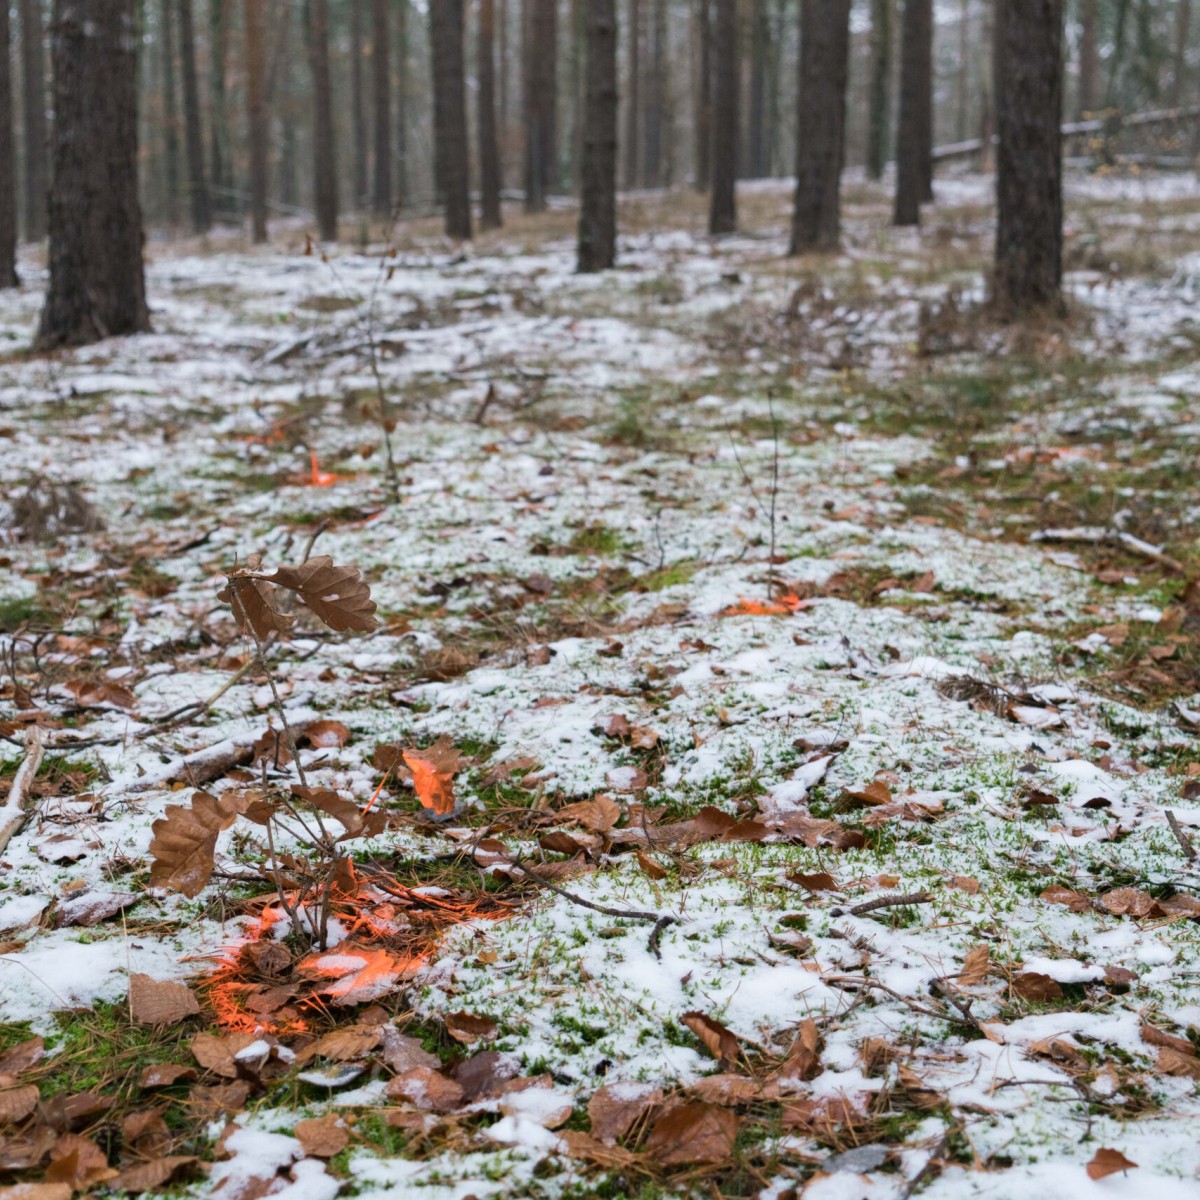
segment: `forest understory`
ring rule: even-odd
[[[41,1185],[5,1194],[43,1200],[103,1189],[241,1200],[352,1197],[797,1197],[819,1200],[1194,1196],[1200,1179],[1200,937],[1200,634],[1199,207],[1193,177],[1067,175],[1067,317],[1006,326],[981,306],[993,235],[989,177],[942,178],[922,230],[890,230],[884,187],[848,180],[840,257],[785,258],[789,187],[744,185],[739,236],[710,240],[701,197],[634,193],[622,198],[620,269],[576,276],[573,207],[524,218],[460,251],[419,220],[314,254],[299,223],[253,250],[234,232],[147,248],[153,334],[42,356],[27,352],[45,281],[43,263],[22,260],[22,290],[0,295],[0,658],[0,829],[17,816],[0,868],[0,1183]],[[378,611],[373,632],[337,632],[300,604],[249,635],[219,593],[258,554],[264,571],[331,564],[359,569]]]

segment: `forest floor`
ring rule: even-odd
[[[1200,866],[1188,838],[1200,821],[1200,517],[1200,203],[1192,177],[1069,178],[1069,317],[1033,328],[996,325],[979,308],[990,241],[989,180],[946,179],[921,233],[890,231],[883,189],[848,188],[844,256],[803,262],[784,258],[789,192],[782,184],[743,189],[743,235],[712,243],[692,195],[626,197],[620,269],[593,279],[573,275],[573,214],[521,217],[460,254],[419,221],[394,243],[305,255],[303,231],[280,228],[269,251],[233,238],[149,245],[154,334],[46,358],[27,355],[44,276],[31,260],[22,291],[0,297],[1,770],[6,785],[42,743],[29,820],[0,854],[0,1181],[57,1185],[0,1194],[46,1200],[101,1187],[224,1197],[795,1197],[834,1199],[1194,1196],[1200,1179]],[[243,820],[217,835],[216,871],[192,899],[150,884],[152,824],[200,787],[220,798],[287,794],[296,766],[263,735],[280,725],[269,683],[217,591],[238,563],[298,564],[308,551],[362,569],[382,622],[373,634],[333,634],[307,615],[265,652],[310,785],[339,793],[353,866],[337,874],[329,954],[303,945],[265,864],[272,851],[299,877],[308,851]],[[418,804],[422,751],[445,736],[458,751],[455,813],[442,820]],[[393,425],[396,499],[388,484],[373,358]]]

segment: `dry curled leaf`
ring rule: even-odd
[[[826,872],[808,874],[801,872],[792,872],[786,878],[813,893],[821,891],[836,891],[840,890],[839,886],[830,874]]]
[[[379,624],[374,616],[376,605],[371,599],[369,586],[363,581],[358,567],[335,565],[329,555],[314,556],[299,567],[282,566],[266,580],[297,593],[302,601],[323,623],[336,632],[357,631],[371,633]]]
[[[1100,904],[1112,915],[1128,915],[1138,918],[1153,915],[1157,903],[1152,896],[1135,888],[1123,887],[1104,893],[1099,899]]]
[[[153,838],[150,848],[152,863],[150,881],[153,886],[180,892],[188,898],[194,898],[208,883],[215,865],[214,854],[218,834],[231,826],[247,805],[244,795],[231,791],[219,800],[205,792],[195,792],[189,806],[167,805],[164,817],[152,823]]]
[[[965,986],[975,986],[983,983],[987,978],[990,967],[990,950],[986,944],[980,944],[969,951],[964,960],[963,968],[956,977],[957,982]]]
[[[0,1075],[18,1076],[39,1062],[44,1055],[44,1039],[39,1036],[21,1042],[14,1045],[0,1057]]]
[[[453,782],[455,774],[461,766],[462,758],[448,737],[443,736],[425,751],[403,750],[403,760],[412,773],[414,790],[422,806],[433,811],[436,815],[448,815],[454,811],[455,799]]]
[[[298,1122],[293,1130],[306,1156],[329,1159],[341,1152],[349,1143],[350,1137],[349,1132],[341,1119],[331,1112],[320,1118],[309,1119]]]
[[[604,1143],[614,1143],[625,1135],[652,1108],[663,1101],[663,1091],[650,1083],[629,1082],[604,1085],[589,1099],[588,1108],[592,1136]]]
[[[593,832],[604,833],[613,828],[620,819],[621,807],[609,797],[601,795],[590,800],[574,802],[563,807],[558,814],[561,819],[575,822]]]
[[[193,1156],[165,1156],[125,1168],[110,1181],[109,1185],[113,1190],[136,1194],[159,1191],[187,1168],[194,1166],[199,1160]]]
[[[341,748],[347,744],[351,736],[350,728],[340,721],[326,719],[313,722],[305,727],[298,735],[297,741],[307,741],[312,748]]]
[[[255,1041],[254,1034],[236,1033],[223,1036],[202,1032],[193,1037],[190,1047],[193,1056],[201,1067],[224,1078],[235,1079],[239,1074],[236,1059],[237,1054]]]
[[[1044,901],[1065,905],[1072,912],[1085,912],[1091,907],[1091,902],[1088,898],[1077,892],[1057,884],[1049,886],[1040,893],[1039,898]]]
[[[130,1015],[136,1024],[154,1026],[177,1024],[181,1020],[200,1013],[200,1008],[196,997],[186,985],[176,981],[158,981],[144,974],[135,974],[130,977],[129,996]]]
[[[644,1152],[660,1166],[675,1166],[725,1162],[730,1156],[737,1136],[738,1122],[733,1114],[717,1106],[701,1103],[689,1103],[670,1109],[656,1121],[647,1139]]]
[[[272,603],[273,590],[265,580],[242,573],[235,573],[228,576],[228,583],[218,594],[218,599],[231,605],[236,623],[241,630],[249,629],[260,642],[274,632],[286,635],[291,629],[295,620],[294,616],[279,611]]]
[[[73,680],[66,683],[66,688],[75,697],[76,703],[82,707],[94,707],[113,706],[123,708],[132,708],[136,702],[136,698],[130,690],[118,683],[108,680]]]
[[[463,1012],[447,1014],[444,1018],[446,1031],[454,1040],[464,1044],[471,1044],[480,1040],[490,1040],[496,1034],[497,1024],[492,1019]]]
[[[386,1091],[389,1098],[406,1100],[417,1108],[435,1112],[446,1112],[454,1110],[462,1103],[464,1095],[462,1085],[437,1071],[427,1067],[416,1067],[396,1076],[388,1083]]]
[[[729,1029],[719,1022],[699,1012],[690,1012],[683,1015],[680,1022],[693,1033],[705,1046],[713,1057],[725,1067],[738,1059],[740,1048],[737,1038]]]
[[[71,1185],[64,1183],[19,1183],[5,1187],[0,1186],[0,1200],[71,1200],[73,1192]]]
[[[1014,977],[1012,985],[1013,992],[1023,999],[1035,1002],[1046,1002],[1062,999],[1064,994],[1061,985],[1054,979],[1044,974],[1036,972],[1024,972]]]
[[[116,1176],[117,1172],[109,1167],[107,1157],[94,1142],[77,1134],[65,1133],[60,1135],[51,1152],[51,1161],[45,1172],[44,1178],[46,1183],[65,1183],[77,1190],[85,1190]]]
[[[39,1089],[33,1085],[0,1088],[0,1126],[7,1124],[15,1124],[23,1120],[31,1114],[37,1106],[40,1098]]]
[[[1102,1148],[1097,1150],[1093,1157],[1086,1166],[1088,1176],[1093,1180],[1100,1180],[1109,1175],[1135,1168],[1139,1165],[1129,1160],[1119,1151],[1107,1148]]]

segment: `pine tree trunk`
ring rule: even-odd
[[[1096,109],[1098,96],[1099,60],[1098,33],[1098,0],[1081,0],[1080,7],[1081,32],[1080,37],[1077,117],[1081,119]]]
[[[971,0],[961,0],[960,11],[957,86],[956,99],[956,111],[955,140],[961,142],[967,140],[970,127],[970,76],[971,56],[970,23]]]
[[[545,211],[547,193],[557,186],[556,117],[557,93],[557,0],[532,0],[527,34],[525,69],[525,209],[532,213]]]
[[[765,125],[767,69],[769,30],[767,21],[766,0],[753,0],[751,15],[751,41],[749,99],[745,176],[752,179],[762,178],[765,174]]]
[[[40,242],[46,235],[47,179],[46,172],[47,134],[46,115],[46,86],[44,33],[40,0],[20,0],[20,13],[22,45],[24,155],[24,228],[26,241]]]
[[[893,222],[896,226],[916,226],[920,220],[920,207],[926,196],[926,180],[931,177],[932,69],[932,0],[905,0],[902,30],[900,88],[897,143],[897,175]]]
[[[1190,0],[1179,0],[1176,15],[1175,44],[1174,48],[1170,102],[1171,107],[1178,107],[1182,105],[1187,94],[1187,74],[1188,70],[1187,53],[1191,29],[1191,7]]]
[[[435,173],[439,193],[445,208],[445,229],[448,237],[464,240],[471,238],[471,216],[469,190],[469,150],[465,100],[464,41],[464,17],[463,0],[432,0],[429,8],[433,77]]]
[[[1118,99],[1118,87],[1125,62],[1126,34],[1128,11],[1128,0],[1116,0],[1115,24],[1112,49],[1109,59],[1109,69],[1105,95],[1105,107],[1114,107]]]
[[[259,244],[267,242],[268,142],[266,87],[265,0],[244,0],[245,69],[250,151],[250,206],[253,242]]]
[[[365,52],[362,8],[365,0],[351,0],[350,56],[351,62],[351,118],[354,153],[353,194],[352,201],[354,209],[360,209],[366,204],[369,191],[370,168],[364,91],[363,60]],[[373,57],[377,50],[373,43],[371,51]]]
[[[397,168],[396,172],[397,204],[402,205],[408,200],[409,188],[408,137],[409,88],[409,56],[408,21],[409,7],[408,0],[401,0],[397,6],[396,37],[395,48],[398,65],[396,123]]]
[[[52,40],[54,95],[53,177],[49,199],[49,284],[35,345],[41,350],[88,343],[106,337],[149,331],[150,323],[146,300],[142,248],[143,235],[138,186],[135,0],[55,0]]]
[[[616,0],[588,0],[586,34],[586,98],[582,169],[582,195],[578,245],[578,268],[580,272],[593,272],[612,268],[616,254],[616,194],[618,113]]]
[[[189,172],[190,205],[193,231],[200,234],[208,233],[212,224],[212,212],[204,161],[204,146],[196,65],[194,20],[191,0],[178,0],[178,11],[185,123],[185,141]]]
[[[478,129],[481,184],[481,227],[486,230],[498,228],[502,225],[501,202],[501,177],[495,103],[495,0],[480,0],[478,19],[477,70]]]
[[[714,235],[734,232],[737,224],[736,181],[738,164],[739,80],[740,54],[737,0],[717,0],[713,45],[712,189],[708,232]]]
[[[1062,52],[1063,0],[998,0],[996,13],[997,121],[999,140],[997,167],[998,218],[993,298],[1001,311],[1017,315],[1061,309],[1063,226],[1061,117],[1063,77]]]
[[[166,219],[171,226],[179,222],[179,204],[181,192],[180,145],[180,127],[176,77],[174,14],[173,0],[160,0],[160,46],[164,107],[164,152]]]
[[[12,80],[11,75],[11,34],[9,4],[5,0],[0,5],[0,288],[13,288],[19,286],[15,257],[18,234],[17,191]]]
[[[710,5],[712,0],[696,0],[696,8],[698,75],[696,91],[696,108],[694,120],[696,145],[696,169],[695,186],[698,191],[707,191],[711,185],[712,177],[711,161],[712,147],[712,29]]]
[[[889,135],[893,0],[871,0],[870,64],[867,167],[869,177],[874,180],[881,179],[887,162]]]
[[[388,10],[389,0],[373,0],[373,58],[375,163],[373,201],[374,211],[379,218],[386,219],[391,215],[393,204],[393,152],[391,110],[391,78]]]
[[[309,50],[313,84],[314,121],[313,136],[314,201],[319,237],[326,242],[337,241],[338,211],[338,196],[329,52],[329,0],[312,0]]]
[[[641,71],[640,60],[641,38],[641,9],[640,0],[627,0],[628,5],[627,54],[627,73],[623,175],[625,187],[631,189],[638,187],[641,181],[640,173],[641,93]]]
[[[666,21],[665,0],[653,0],[652,17],[651,63],[644,116],[642,177],[644,186],[654,188],[662,186],[664,112],[667,88],[666,73]]]
[[[837,251],[840,238],[840,179],[844,158],[846,96],[849,66],[849,34],[850,0],[801,0],[801,51],[797,127],[797,177],[790,254]]]
[[[241,209],[234,192],[234,185],[227,107],[226,72],[229,28],[228,11],[230,0],[210,0],[209,44],[210,56],[209,81],[210,103],[210,173],[215,195],[214,212],[235,218]]]

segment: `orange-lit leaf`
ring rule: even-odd
[[[454,811],[455,803],[453,781],[462,759],[449,738],[443,736],[425,751],[405,750],[402,757],[412,773],[415,793],[422,806],[439,815],[448,815]]]

